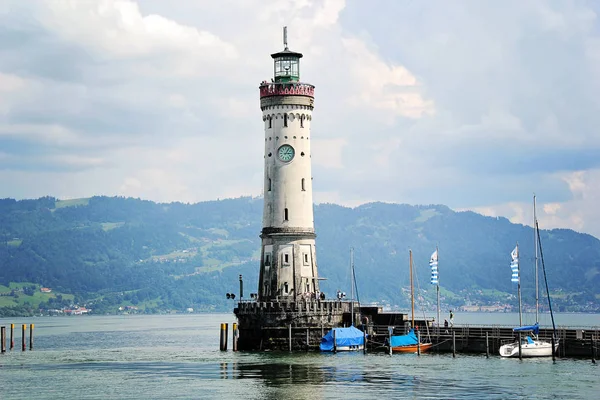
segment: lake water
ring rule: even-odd
[[[593,364],[588,359],[558,359],[556,363],[549,359],[503,359],[498,356],[444,355],[382,354],[343,353],[333,354],[307,353],[239,353],[219,351],[219,323],[235,321],[231,314],[185,315],[50,317],[20,319],[0,319],[0,325],[8,326],[15,322],[15,349],[0,356],[0,399],[197,399],[201,398],[248,399],[336,399],[351,398],[383,399],[392,398],[423,399],[597,399],[600,389],[600,364]],[[490,324],[500,318],[507,318],[507,324],[511,325],[516,315],[460,313],[455,316],[455,322]],[[556,316],[560,325],[600,326],[600,315],[565,314]],[[35,350],[21,352],[20,325],[31,322],[35,324]]]

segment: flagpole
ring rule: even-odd
[[[536,212],[536,197],[534,192],[533,201],[533,225],[534,237],[535,259],[535,290],[536,312],[536,323],[540,322],[539,321],[539,288],[538,281],[539,283],[538,276],[538,244],[536,228],[537,221]]]
[[[411,324],[411,329],[415,329],[414,322],[414,297],[413,286],[412,265],[412,250],[409,250],[410,261],[409,266],[410,273],[411,297],[411,311],[412,315]]]
[[[351,326],[354,326],[354,260],[353,247],[351,247],[350,252],[351,277]]]
[[[438,271],[437,278],[438,276],[437,283],[437,321],[439,327],[440,321],[440,296],[439,277],[439,255],[438,246],[436,246],[436,254],[437,270]]]
[[[519,325],[522,326],[522,308],[521,297],[520,270],[520,264],[518,261],[517,265],[518,277],[518,291],[519,311]],[[519,258],[518,242],[516,246],[517,252],[517,261]]]

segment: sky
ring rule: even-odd
[[[456,210],[470,210],[491,216],[505,216],[515,223],[532,224],[532,194],[537,195],[540,228],[569,228],[600,237],[600,79],[600,4],[593,1],[545,0],[514,1],[320,0],[223,0],[217,1],[109,0],[37,1],[1,0],[0,9],[0,198],[35,198],[48,195],[63,199],[100,195],[133,197],[162,202],[195,202],[243,196],[260,196],[263,185],[263,130],[257,85],[274,74],[270,54],[282,50],[282,27],[287,25],[289,49],[305,54],[301,61],[301,80],[316,86],[311,136],[315,202],[354,206],[373,201],[415,204],[444,204]]]

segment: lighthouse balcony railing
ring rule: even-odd
[[[290,312],[322,311],[337,312],[345,312],[349,310],[351,302],[350,300],[335,300],[337,299],[325,300],[318,299],[304,300],[281,299],[279,300],[268,300],[264,301],[248,300],[242,300],[238,302],[237,312],[242,314],[249,313],[254,313],[258,311],[265,312],[278,312],[283,311]]]
[[[298,82],[270,82],[263,81],[259,87],[260,91],[260,97],[280,96],[289,95],[298,95],[303,96],[314,97],[314,86],[310,84]]]

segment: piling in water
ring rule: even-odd
[[[238,351],[238,328],[237,323],[233,323],[232,328],[232,349],[234,352]]]
[[[27,326],[28,325],[24,324],[22,326],[22,351],[26,351],[26,330]]]
[[[417,345],[417,355],[419,355],[419,357],[421,353],[420,346],[420,331],[417,331],[417,336],[418,340]]]
[[[5,326],[1,326],[3,327],[0,327],[0,351],[1,353],[5,353],[6,351],[6,330]]]
[[[10,325],[10,349],[11,351],[14,347],[14,323]]]
[[[292,352],[292,327],[291,325],[292,324],[288,325],[288,335],[289,347],[289,351]]]
[[[522,347],[521,336],[521,332],[519,332],[518,335],[518,350],[519,358],[521,361],[522,357]]]
[[[595,345],[594,340],[592,335],[590,338],[591,360],[594,365],[596,363],[595,356]]]
[[[453,358],[457,357],[456,356],[456,345],[455,336],[455,332],[453,329],[452,334],[452,350]]]
[[[336,353],[337,351],[337,346],[336,331],[337,330],[333,329],[333,352]]]
[[[489,358],[490,354],[489,353],[489,338],[488,333],[487,331],[485,335],[486,347],[486,358]]]
[[[33,336],[34,330],[34,323],[30,324],[30,331],[29,344],[30,350],[33,350],[34,344],[34,334]]]
[[[220,350],[222,351],[226,351],[227,349],[227,336],[228,324],[224,323],[221,323],[220,336]]]

